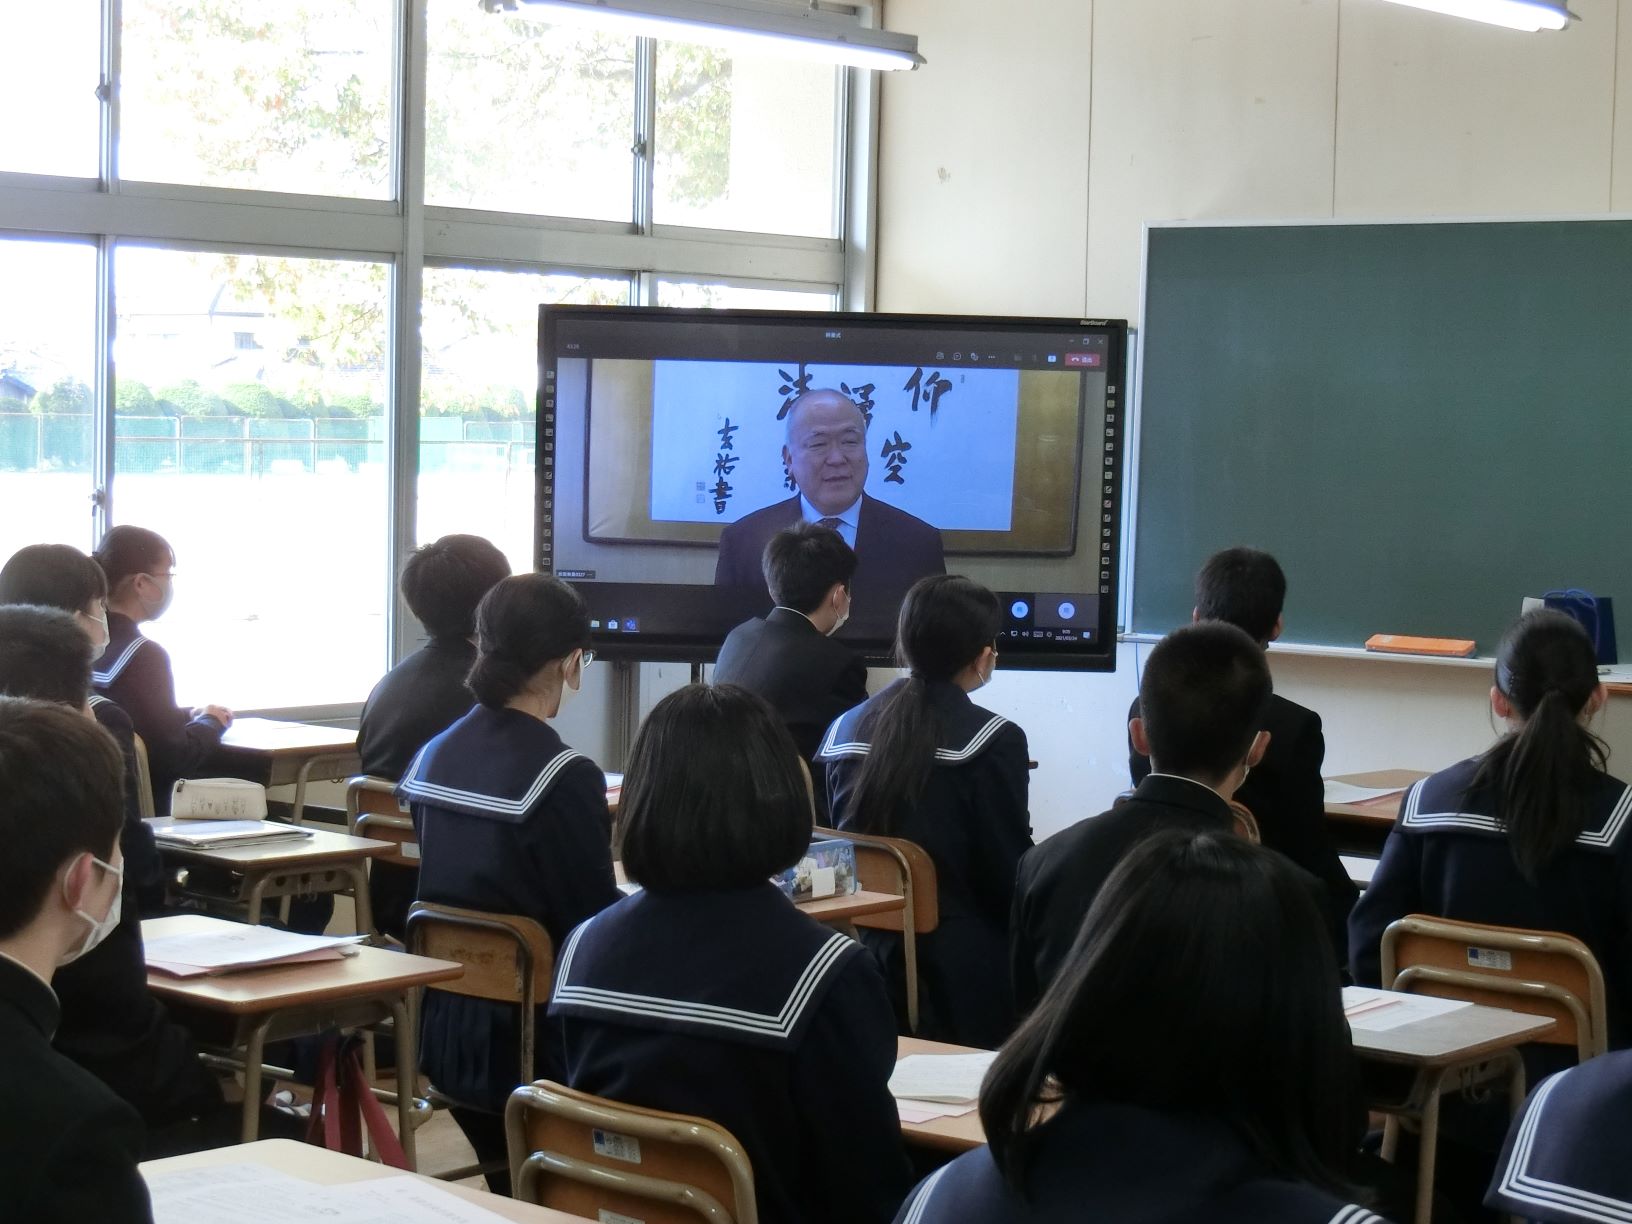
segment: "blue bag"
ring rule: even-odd
[[[1596,597],[1585,590],[1571,588],[1547,592],[1543,598],[1546,607],[1564,612],[1581,624],[1594,644],[1598,663],[1602,665],[1614,665],[1619,661],[1611,597]]]

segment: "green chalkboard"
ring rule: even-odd
[[[1163,632],[1189,619],[1197,565],[1217,548],[1246,543],[1275,552],[1288,572],[1287,641],[1356,647],[1377,632],[1471,638],[1489,655],[1526,596],[1573,585],[1632,603],[1632,221],[1165,227],[1148,232],[1132,612],[1134,631]]]

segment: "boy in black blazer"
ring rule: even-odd
[[[808,763],[815,757],[822,735],[835,718],[866,700],[866,670],[862,659],[832,636],[847,620],[850,608],[850,584],[857,565],[855,554],[836,531],[803,521],[773,536],[763,552],[763,573],[776,605],[765,618],[754,618],[734,628],[723,645],[711,680],[717,684],[734,684],[756,693],[769,703],[788,728],[801,755]],[[816,785],[819,805],[825,803],[825,787]]]
[[[62,705],[0,697],[0,841],[7,849],[0,857],[0,1100],[0,1186],[4,1187],[6,1217],[38,1224],[151,1224],[149,1197],[136,1165],[143,1129],[136,1113],[101,1082],[51,1048],[59,1007],[49,982],[56,969],[90,950],[119,922],[123,860],[118,841],[123,818],[123,766],[117,746],[89,717]]]
[[[1262,844],[1281,853],[1316,878],[1322,885],[1321,908],[1340,963],[1347,964],[1347,918],[1359,894],[1339,857],[1325,817],[1323,772],[1324,742],[1319,714],[1275,693],[1264,707],[1262,728],[1270,737],[1263,758],[1240,787],[1234,798],[1252,812],[1259,827]],[[1194,620],[1223,620],[1241,629],[1264,647],[1281,636],[1287,581],[1279,563],[1266,552],[1240,547],[1221,551],[1209,558],[1197,575]],[[1130,741],[1130,774],[1137,787],[1150,772],[1150,760]],[[1141,713],[1137,697],[1129,711],[1130,722]]]

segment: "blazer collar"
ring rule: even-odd
[[[49,1042],[55,1032],[60,1016],[60,1006],[52,988],[31,969],[7,955],[0,953],[0,1001],[8,1002],[24,1015]]]
[[[766,622],[788,627],[795,630],[802,630],[822,636],[809,617],[795,609],[783,606],[776,606],[765,617]]]
[[[1175,775],[1151,773],[1132,792],[1131,798],[1138,801],[1185,809],[1214,819],[1227,828],[1233,823],[1234,815],[1227,800],[1209,787],[1193,780]]]

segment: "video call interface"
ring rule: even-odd
[[[1114,660],[1127,327],[1120,322],[545,306],[541,311],[538,452],[538,567],[574,584],[589,604],[597,650],[621,657],[709,658],[733,626],[774,606],[760,566],[765,545],[776,532],[803,519],[836,529],[857,553],[850,619],[837,635],[875,660],[891,654],[901,600],[914,581],[933,573],[964,574],[999,593],[1004,617],[997,644],[1006,663],[1040,667],[1109,668]]]

